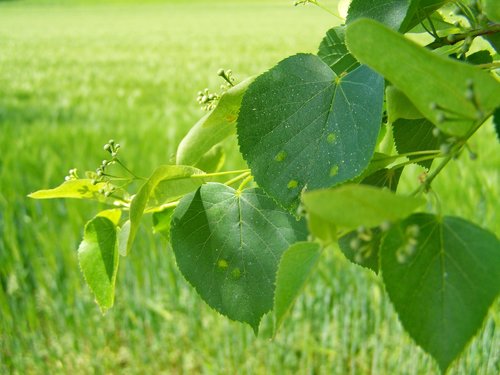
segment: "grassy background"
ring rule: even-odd
[[[205,305],[181,277],[166,243],[152,235],[147,225],[142,228],[134,252],[122,264],[118,280],[116,306],[105,316],[101,315],[77,268],[76,251],[84,223],[99,207],[79,201],[32,201],[25,198],[30,191],[59,184],[71,167],[93,170],[104,156],[102,146],[111,137],[123,144],[123,157],[131,168],[146,176],[157,165],[169,162],[179,141],[202,114],[195,101],[196,91],[205,87],[215,89],[220,84],[215,73],[219,67],[231,68],[240,79],[263,71],[281,59],[296,52],[314,52],[324,32],[337,21],[314,7],[291,7],[291,1],[218,2],[152,1],[138,3],[108,0],[105,5],[94,1],[59,1],[9,1],[0,3],[0,373],[108,373],[135,373],[350,374],[437,374],[437,367],[404,333],[378,279],[370,272],[349,264],[335,252],[327,253],[280,335],[273,341],[269,341],[270,319],[264,319],[261,337],[255,338],[250,328],[224,319]],[[460,157],[435,184],[445,212],[464,215],[499,234],[500,154],[490,127],[474,138],[471,145],[480,152],[478,162]],[[500,317],[498,300],[481,332],[453,368],[453,374],[496,374],[500,373]],[[414,185],[419,171],[415,168],[404,175],[402,190]],[[231,157],[230,166],[242,162]]]

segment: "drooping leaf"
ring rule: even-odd
[[[340,79],[317,55],[300,54],[285,59],[269,71],[258,77],[249,88],[243,99],[237,126],[239,144],[243,156],[248,163],[257,182],[264,190],[284,207],[292,211],[297,207],[300,193],[305,186],[310,190],[332,186],[357,176],[366,168],[372,156],[381,124],[383,91],[383,79],[363,65]]]
[[[490,20],[497,22],[500,22],[500,7],[498,1],[499,0],[483,0],[483,8],[484,12]]]
[[[362,226],[369,227],[374,227],[386,221],[392,221],[400,219],[407,216],[424,203],[423,199],[419,198],[397,195],[387,190],[365,185],[351,184],[347,184],[337,188],[313,191],[304,193],[302,199],[306,210],[327,221],[337,225],[339,227],[350,229]]]
[[[99,190],[105,187],[105,183],[92,184],[92,180],[88,179],[73,179],[64,182],[56,188],[36,191],[27,196],[34,199],[47,199],[66,198],[87,199],[101,201],[105,201],[106,199],[103,195],[99,193]]]
[[[360,18],[370,18],[380,22],[395,30],[398,30],[403,22],[410,6],[411,0],[353,0],[350,5],[346,22],[348,24]]]
[[[130,232],[127,244],[127,254],[130,250],[138,230],[140,222],[149,201],[152,200],[157,204],[161,204],[165,202],[179,197],[199,187],[204,181],[199,177],[193,178],[193,176],[203,174],[201,170],[193,167],[177,165],[165,165],[157,168],[132,200],[130,208]]]
[[[500,106],[500,83],[488,73],[471,65],[438,56],[430,51],[410,41],[403,36],[372,20],[363,19],[350,24],[347,29],[346,38],[347,46],[359,61],[370,66],[381,74],[405,94],[422,114],[444,132],[451,135],[464,136],[472,130],[475,125],[482,122],[491,115],[494,109]],[[473,100],[469,100],[466,95],[471,89],[481,110],[479,111]]]
[[[373,228],[360,228],[360,230],[351,231],[338,239],[339,247],[342,252],[350,261],[363,267],[371,269],[376,273],[378,273],[379,267],[379,252],[382,233],[381,229],[378,226]]]
[[[411,101],[399,90],[393,86],[388,86],[386,89],[386,103],[388,119],[389,123],[393,123],[400,118],[405,119],[421,119],[423,116],[415,107]]]
[[[359,64],[356,59],[352,56],[345,45],[345,27],[339,26],[331,29],[327,32],[319,47],[318,56],[338,75],[350,72],[359,66]]]
[[[159,233],[168,241],[170,241],[170,234],[171,222],[175,207],[167,207],[161,211],[153,213],[152,217],[153,223],[153,229],[155,233]]]
[[[396,147],[400,154],[413,152],[439,150],[441,144],[443,140],[443,136],[435,136],[433,133],[435,127],[431,122],[426,119],[409,120],[405,119],[399,119],[393,123],[393,134]],[[428,169],[431,167],[433,159],[429,160],[416,162],[422,166]],[[430,155],[417,155],[408,157],[409,160],[414,160]]]
[[[451,217],[440,218],[433,215],[420,213],[413,215],[392,227],[384,237],[381,247],[381,268],[386,289],[404,327],[418,344],[435,358],[443,372],[462,351],[467,343],[479,330],[490,306],[500,291],[500,241],[491,233],[461,218]]]
[[[234,320],[248,323],[256,332],[262,315],[272,309],[275,278],[281,256],[290,245],[307,237],[305,223],[297,220],[287,212],[277,207],[273,200],[260,189],[250,189],[238,191],[220,183],[208,183],[200,187],[196,192],[185,196],[180,202],[173,215],[171,230],[171,242],[179,268],[186,279],[212,308]]]
[[[291,309],[296,299],[302,290],[308,278],[311,274],[320,256],[321,250],[319,244],[308,242],[299,242],[289,247],[283,254],[280,261],[276,277],[276,287],[274,301],[275,324],[274,331],[275,335],[289,310]]]
[[[116,226],[120,216],[120,210],[108,210],[102,212],[87,223],[85,227],[83,240],[78,249],[78,256],[80,267],[86,282],[95,297],[97,303],[103,313],[113,306],[114,300],[116,276],[119,262],[117,232]]]
[[[195,166],[206,153],[210,151],[213,147],[231,135],[236,131],[235,125],[243,96],[248,86],[253,80],[253,78],[248,78],[230,89],[222,95],[216,107],[206,115],[199,120],[190,130],[180,143],[178,147],[176,158],[176,163],[180,165],[191,165]]]

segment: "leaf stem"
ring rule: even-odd
[[[190,176],[190,178],[198,178],[215,177],[229,175],[233,174],[237,174],[250,173],[250,169],[241,169],[243,170],[239,170],[227,171],[210,173],[198,174]]]
[[[247,177],[250,173],[251,172],[245,172],[225,182],[225,185],[231,185],[236,182],[242,179],[243,178]]]
[[[128,168],[117,158],[114,158],[115,161],[127,172],[136,179],[141,180],[146,180],[146,178],[142,177],[140,177],[136,175]]]
[[[175,201],[163,204],[159,206],[149,208],[145,210],[144,211],[145,214],[150,213],[158,212],[168,208],[172,208],[178,206],[180,200],[176,200],[178,201]]]
[[[242,182],[238,188],[237,191],[241,192],[243,189],[248,183],[249,182],[253,179],[253,176],[250,175],[246,177]]]

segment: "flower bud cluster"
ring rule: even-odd
[[[354,236],[349,243],[349,247],[355,252],[354,261],[358,263],[362,263],[372,255],[373,251],[373,245],[372,241],[374,236],[372,229],[361,226],[357,228],[357,229],[355,238]]]
[[[418,225],[411,225],[406,228],[405,233],[405,237],[402,245],[397,249],[396,254],[396,258],[398,263],[403,264],[408,262],[412,258],[415,253],[417,249],[418,243],[418,238],[420,234],[420,229]]]
[[[210,93],[208,88],[206,88],[202,91],[197,92],[197,101],[201,106],[202,110],[207,111],[214,109],[220,97],[218,94],[214,93]]]
[[[77,180],[79,178],[77,173],[77,169],[75,168],[68,170],[68,174],[69,175],[65,176],[65,181],[73,180]]]

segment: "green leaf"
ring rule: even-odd
[[[204,155],[208,152],[216,145],[231,135],[235,133],[235,126],[243,95],[254,78],[249,78],[231,88],[222,95],[216,107],[196,123],[180,143],[178,147],[176,158],[176,163],[182,165],[196,165]]]
[[[292,211],[297,207],[302,189],[307,186],[310,190],[332,186],[357,176],[366,168],[373,154],[382,119],[383,79],[363,65],[340,79],[317,55],[300,54],[285,59],[269,71],[258,77],[249,88],[243,100],[237,126],[240,149],[244,158],[248,162],[257,183],[272,197],[284,207]]]
[[[500,107],[495,110],[493,118],[493,122],[497,137],[497,138],[500,142]]]
[[[393,123],[400,118],[405,119],[421,119],[423,116],[415,107],[411,101],[399,90],[393,86],[388,86],[386,89],[386,102],[388,119],[389,123]]]
[[[385,168],[379,170],[363,179],[360,183],[365,185],[369,185],[382,188],[387,188],[392,191],[396,191],[403,168],[391,169]]]
[[[153,223],[153,229],[155,233],[159,233],[168,241],[170,241],[170,234],[171,222],[175,207],[168,207],[163,210],[158,212],[153,213],[152,217]]]
[[[443,140],[442,136],[434,136],[433,131],[435,127],[431,122],[426,119],[409,120],[405,119],[400,119],[393,123],[393,135],[396,147],[400,154],[413,152],[424,151],[439,150],[441,144]],[[431,167],[433,159],[429,160],[416,162],[420,165],[428,169]],[[414,156],[409,156],[408,159],[413,160],[421,158],[427,155],[418,155]]]
[[[398,30],[403,22],[410,6],[411,0],[353,0],[350,5],[346,22],[348,24],[360,18],[370,18],[380,22],[395,30]]]
[[[114,300],[116,278],[119,262],[117,232],[116,226],[120,216],[120,210],[109,210],[101,213],[87,223],[85,227],[83,240],[78,249],[78,256],[80,267],[86,282],[95,297],[97,303],[103,313],[113,306]]]
[[[275,335],[289,310],[291,309],[296,299],[303,288],[308,278],[311,274],[320,256],[321,250],[319,244],[308,242],[299,242],[291,246],[284,253],[281,259],[276,277],[276,287],[274,301],[275,322],[274,333]]]
[[[210,306],[231,319],[247,323],[257,332],[261,317],[272,308],[273,302],[275,278],[281,256],[290,245],[307,237],[307,232],[303,221],[298,221],[285,211],[281,209],[260,189],[250,189],[238,191],[220,183],[208,183],[200,187],[196,192],[185,196],[180,202],[173,215],[171,227],[171,242],[179,269],[187,280]]]
[[[360,65],[355,58],[350,54],[345,45],[345,27],[339,26],[331,29],[327,32],[319,47],[318,56],[338,75],[352,71]]]
[[[483,10],[489,19],[496,22],[500,22],[500,7],[498,1],[499,0],[483,0]]]
[[[435,11],[440,8],[445,4],[452,0],[412,0],[405,18],[399,29],[400,33],[405,33],[412,29],[421,22],[431,15]],[[436,28],[439,30],[440,22],[436,22],[434,18],[433,22]],[[445,27],[450,26],[443,22]]]
[[[470,132],[476,124],[480,123],[490,116],[494,109],[500,105],[500,83],[488,73],[471,65],[438,56],[430,51],[408,40],[403,36],[374,21],[365,19],[356,21],[348,26],[346,34],[346,40],[349,49],[359,61],[368,65],[377,71],[404,93],[420,112],[444,132],[451,135],[464,136]],[[482,111],[478,111],[473,102],[465,97],[470,83],[472,83],[473,93]],[[444,121],[440,118],[444,115],[448,118]]]
[[[34,199],[47,199],[66,198],[87,199],[100,201],[104,201],[107,199],[102,195],[97,192],[105,186],[105,183],[92,184],[92,180],[88,179],[77,179],[75,180],[70,180],[66,181],[57,187],[52,189],[35,191],[27,196]]]
[[[350,261],[361,266],[372,270],[376,273],[378,273],[379,265],[379,251],[382,234],[380,227],[375,227],[370,229],[362,228],[356,231],[352,231],[339,238],[339,248]]]
[[[492,63],[493,62],[493,58],[488,50],[481,50],[469,55],[466,57],[466,61],[471,64],[476,65]]]
[[[130,235],[130,231],[131,225],[130,220],[127,220],[122,226],[119,231],[118,234],[118,250],[120,255],[125,257],[128,254],[127,249],[128,239]]]
[[[491,233],[461,218],[451,217],[440,218],[433,215],[420,213],[413,215],[392,227],[384,237],[381,247],[381,268],[386,289],[404,327],[418,344],[435,358],[443,373],[480,328],[490,306],[500,291],[500,241]]]
[[[314,214],[310,212],[307,215],[307,220],[309,232],[314,236],[315,240],[319,240],[321,242],[322,246],[326,247],[337,242],[337,229],[336,225],[321,218]]]
[[[157,168],[146,182],[140,189],[137,194],[132,200],[130,208],[130,232],[127,244],[127,255],[131,248],[139,227],[140,222],[149,201],[152,200],[157,205],[179,197],[198,188],[204,181],[201,177],[192,178],[204,172],[193,167],[177,165],[165,165]]]
[[[226,157],[224,148],[220,145],[216,145],[206,153],[202,157],[194,166],[195,167],[208,173],[216,172],[222,169]]]
[[[392,221],[400,219],[407,216],[424,203],[424,200],[419,198],[397,195],[387,190],[365,185],[347,184],[337,188],[307,192],[303,194],[303,202],[306,210],[329,222],[335,224],[339,227],[348,229],[357,228],[361,226],[370,227],[376,226],[386,221]]]

